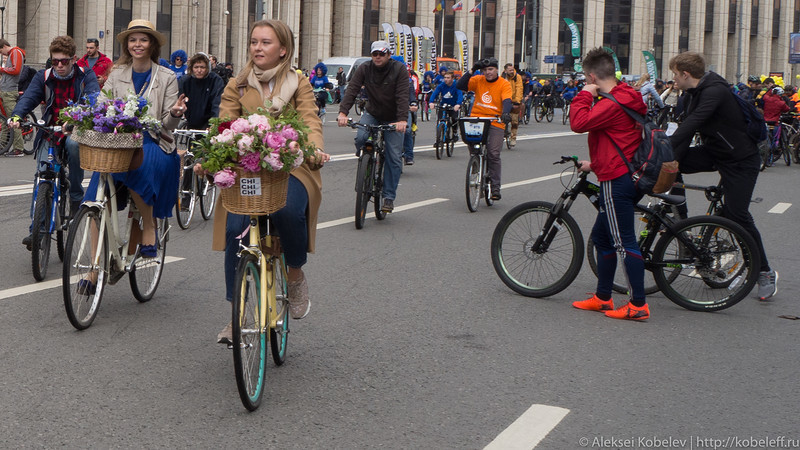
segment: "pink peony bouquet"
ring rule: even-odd
[[[236,180],[236,167],[246,171],[256,173],[262,170],[289,172],[303,163],[305,159],[314,155],[315,148],[308,138],[309,128],[304,124],[295,110],[287,106],[278,117],[273,117],[260,108],[257,113],[231,120],[212,118],[208,134],[196,152],[203,162],[202,167],[213,174],[215,184],[221,188],[227,188],[233,186]]]

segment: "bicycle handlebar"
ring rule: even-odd
[[[352,118],[348,118],[347,126],[355,129],[359,127],[363,128],[367,130],[376,129],[383,131],[396,131],[395,125],[379,125],[363,124],[359,122],[353,122]]]
[[[48,126],[44,125],[44,121],[40,119],[37,123],[30,121],[24,121],[20,123],[20,127],[23,129],[37,128],[45,131],[51,133],[56,133],[64,131],[72,131],[70,130],[66,130],[67,126],[62,127],[57,125],[55,126]]]
[[[177,129],[173,131],[174,136],[175,135],[182,136],[187,136],[191,137],[195,135],[206,135],[208,134],[208,130],[191,129]]]
[[[577,156],[573,155],[574,156],[561,156],[561,160],[559,161],[554,162],[553,165],[562,164],[569,163],[567,162],[572,162],[576,168],[580,168],[579,160]]]

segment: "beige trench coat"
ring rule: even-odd
[[[222,95],[219,117],[223,118],[234,119],[246,114],[255,113],[258,107],[263,107],[263,101],[256,87],[248,84],[237,86],[237,78],[232,78],[227,85]],[[314,252],[318,212],[322,197],[321,187],[322,181],[319,170],[311,170],[306,162],[291,172],[304,186],[308,194],[309,201],[307,213],[308,239],[308,252]],[[300,76],[298,89],[290,102],[295,108],[311,131],[309,137],[310,141],[319,149],[324,149],[321,121],[317,115],[317,109],[312,87],[306,78]],[[222,251],[225,247],[225,228],[227,217],[227,212],[218,200],[215,212],[212,249]],[[242,94],[240,98],[240,87]]]

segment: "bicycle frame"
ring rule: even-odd
[[[275,259],[282,258],[281,254],[273,254],[267,258],[264,249],[274,249],[273,244],[279,244],[277,239],[273,240],[273,236],[270,232],[270,225],[268,215],[266,222],[266,235],[261,239],[259,216],[250,216],[249,245],[240,244],[240,257],[248,253],[254,255],[259,262],[259,273],[262,280],[273,280],[273,274],[275,270],[280,270],[286,280],[286,275],[283,263],[279,261],[277,269],[275,265]],[[265,289],[260,289],[259,296],[259,324],[263,324],[261,330],[247,330],[248,334],[266,333],[266,341],[270,340],[269,330],[280,327],[277,300],[277,290],[274,284],[267,281]]]
[[[38,197],[39,189],[42,183],[49,183],[53,188],[53,208],[51,208],[50,226],[47,232],[51,234],[55,231],[56,221],[58,214],[58,207],[62,190],[69,187],[69,181],[62,174],[64,154],[64,143],[60,142],[56,144],[60,150],[57,156],[56,149],[52,142],[53,137],[51,133],[60,132],[61,126],[49,127],[40,126],[45,130],[46,138],[49,142],[47,159],[41,163],[43,166],[38,168],[35,177],[35,186],[33,195],[32,212],[35,208]],[[65,184],[62,188],[62,182]],[[61,224],[62,227],[67,224]],[[62,140],[67,138],[61,137]]]

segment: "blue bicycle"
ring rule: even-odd
[[[32,254],[32,269],[34,277],[37,281],[42,281],[46,276],[48,265],[53,233],[56,235],[57,251],[59,259],[63,261],[65,244],[64,233],[68,226],[69,212],[69,183],[66,170],[66,149],[65,142],[67,137],[61,133],[62,126],[44,126],[44,122],[40,120],[37,124],[29,121],[21,124],[22,131],[37,129],[43,131],[43,137],[48,143],[47,158],[40,163],[35,175],[34,186],[35,184],[31,233],[30,250]]]
[[[441,159],[446,150],[447,157],[452,156],[456,139],[455,134],[457,125],[450,120],[450,112],[455,108],[451,105],[444,104],[436,106],[436,112],[438,120],[436,131],[436,139],[434,145],[437,159]]]

